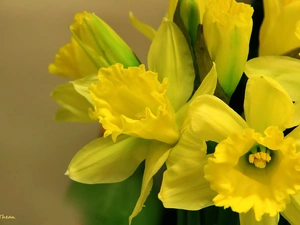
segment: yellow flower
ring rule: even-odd
[[[300,19],[300,0],[264,0],[264,19],[261,28],[260,32],[260,36],[259,55],[281,55],[286,53],[296,48],[300,48],[300,41],[296,35],[297,23]]]
[[[88,92],[88,88],[92,82],[97,82],[97,74],[100,67],[107,67],[116,63],[121,63],[127,66],[136,66],[140,64],[138,60],[132,51],[122,39],[103,21],[93,13],[83,12],[75,15],[75,21],[70,28],[72,32],[71,42],[62,47],[56,55],[54,63],[49,65],[49,72],[64,77],[70,77],[74,80],[56,87],[51,94],[52,99],[58,103],[61,107],[56,113],[55,118],[58,121],[85,122],[93,122],[88,113],[88,109],[92,107],[92,102]]]
[[[95,112],[92,112],[92,117],[99,118],[99,121],[105,129],[104,138],[111,134],[114,142],[121,133],[146,139],[153,139],[170,144],[176,143],[179,137],[179,132],[176,124],[174,111],[166,95],[167,85],[167,78],[161,84],[157,79],[157,74],[151,71],[146,71],[144,65],[137,67],[130,67],[126,69],[120,64],[116,64],[108,68],[104,68],[99,70],[99,81],[97,85],[92,84],[90,88],[91,96],[94,101],[95,108]],[[126,99],[131,100],[126,102]]]
[[[252,29],[252,18],[253,10],[251,6],[243,3],[238,3],[233,0],[211,0],[208,4],[203,19],[203,31],[208,50],[212,59],[216,64],[218,75],[218,79],[226,94],[230,97],[234,91],[242,75],[248,54],[250,37]]]
[[[72,34],[71,42],[62,47],[56,55],[54,63],[49,65],[49,72],[52,74],[56,74],[63,77],[69,77],[76,79],[84,77],[93,74],[97,74],[100,67],[107,67],[115,63],[122,63],[125,67],[132,66],[136,66],[140,64],[138,60],[132,51],[124,41],[102,20],[92,13],[84,12],[75,15],[74,22],[70,27]]]
[[[71,161],[67,173],[72,180],[85,183],[108,183],[121,181],[129,177],[141,162],[145,159],[145,168],[140,196],[129,220],[136,216],[141,210],[152,186],[154,176],[164,163],[171,164],[176,162],[182,149],[201,149],[204,145],[190,129],[188,115],[190,105],[195,97],[189,100],[193,91],[195,73],[191,54],[187,42],[177,26],[171,21],[164,19],[151,45],[148,57],[150,70],[146,71],[144,66],[124,68],[121,64],[116,64],[108,68],[100,68],[98,76],[99,81],[97,85],[91,85],[90,90],[94,108],[90,115],[97,118],[105,130],[104,136],[93,141],[80,150]],[[194,95],[213,94],[217,79],[214,65],[211,71],[206,77]]]
[[[213,155],[197,154],[192,157],[188,153],[186,159],[182,159],[167,170],[164,175],[161,191],[159,195],[165,207],[180,208],[190,210],[197,210],[213,204],[217,206],[231,207],[233,211],[240,213],[240,221],[242,225],[249,224],[261,224],[256,221],[261,221],[265,224],[277,224],[277,216],[280,211],[290,220],[298,211],[294,209],[300,207],[294,204],[289,205],[291,194],[295,199],[300,188],[300,150],[298,142],[300,141],[299,127],[292,131],[288,136],[284,137],[283,131],[288,128],[300,123],[294,112],[294,104],[290,97],[278,82],[269,77],[261,75],[251,75],[247,83],[244,107],[245,113],[245,120],[237,114],[223,102],[216,97],[207,95],[197,97],[191,105],[191,126],[194,132],[200,135],[206,140],[210,140],[219,143]]]

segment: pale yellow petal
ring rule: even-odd
[[[294,139],[295,140],[296,150],[298,152],[300,152],[300,126],[297,127],[291,132],[286,136],[289,137],[290,137]]]
[[[300,220],[300,192],[299,192],[296,194],[291,196],[291,201],[290,203],[286,205],[286,209],[280,214],[292,225],[298,225]]]
[[[168,156],[170,151],[170,146],[166,145],[167,144],[157,142],[153,142],[149,149],[147,153],[145,164],[145,168],[143,178],[142,186],[140,195],[135,207],[132,213],[129,218],[129,223],[131,223],[132,219],[141,211],[148,196],[151,190],[153,182],[153,177],[163,165],[167,159]]]
[[[266,76],[253,75],[249,79],[246,86],[246,91],[245,96],[244,107],[245,117],[249,127],[254,129],[259,132],[263,133],[266,128],[270,126],[278,126],[280,130],[284,130],[289,127],[292,121],[294,111],[294,107],[291,99],[287,93],[279,83],[273,79]]]
[[[208,156],[204,155],[194,159],[190,158],[181,160],[176,163],[172,167],[168,168],[163,177],[163,181],[159,195],[159,199],[162,201],[165,208],[174,208],[188,210],[198,210],[209,206],[214,204],[212,200],[217,193],[211,189],[208,181],[204,177],[203,168],[207,161]]]
[[[245,70],[246,75],[250,78],[252,76],[262,75],[270,77],[276,80],[288,93],[293,101],[300,101],[300,94],[299,90],[300,82],[300,60],[285,56],[259,56],[261,57],[254,58],[250,60],[246,63]]]
[[[175,112],[188,101],[191,95],[194,87],[195,72],[194,70],[193,61],[189,46],[184,36],[176,24],[169,20],[164,18],[150,47],[148,55],[148,65],[150,70],[158,73],[158,78],[161,83],[164,78],[168,78],[169,85],[167,91],[167,96],[173,107]]]
[[[210,71],[206,76],[201,83],[199,87],[193,95],[192,99],[188,101],[185,105],[180,108],[180,110],[176,113],[176,117],[177,125],[178,123],[180,129],[183,129],[182,126],[184,122],[185,118],[186,119],[189,108],[190,105],[197,96],[200,96],[204,94],[210,94],[210,95],[214,94],[216,88],[217,82],[217,74],[215,65],[213,62],[213,65]]]
[[[298,126],[300,123],[300,101],[296,102],[294,104],[294,114],[291,122],[289,126],[290,127]]]
[[[97,84],[98,82],[98,78],[97,74],[92,74],[94,75],[87,76],[83,78],[75,80],[71,82],[73,85],[75,90],[89,102],[92,104],[93,104],[92,100],[90,95],[89,88],[91,84]]]
[[[282,1],[264,0],[265,7],[265,15],[264,20],[261,27],[260,36],[259,55],[281,55],[286,53],[296,48],[300,47],[300,39],[296,36],[295,32],[297,28],[297,22],[300,18],[300,12],[299,14],[300,6],[300,0],[292,1]]]
[[[210,184],[204,177],[203,169],[207,162],[208,155],[206,155],[206,147],[205,142],[199,139],[200,135],[194,133],[192,129],[189,127],[184,130],[178,143],[171,151],[167,161],[167,169],[164,173],[161,189],[159,195],[160,200],[161,200],[166,208],[175,208],[189,210],[198,210],[213,204],[212,198],[217,194],[210,188]]]
[[[193,99],[197,97],[198,96],[205,94],[213,95],[215,91],[217,83],[217,72],[215,63],[213,63],[213,65],[211,69],[207,75],[206,76],[201,83],[199,87],[194,94],[192,98]]]
[[[208,95],[203,95],[196,98],[191,104],[190,109],[191,125],[194,132],[198,133],[201,138],[207,140],[218,142],[222,141],[234,132],[239,132],[248,127],[247,123],[233,110],[221,100],[214,96]]]
[[[57,111],[55,116],[55,120],[59,121],[70,122],[95,122],[95,120],[91,119],[89,115],[88,111],[92,106],[92,105],[88,100],[75,90],[74,86],[71,81],[67,83],[63,84],[55,88],[51,94],[51,98],[57,103],[59,104],[61,108]]]
[[[99,68],[97,64],[92,60],[90,58],[81,46],[77,42],[74,38],[71,38],[71,42],[67,44],[60,48],[58,52],[55,56],[54,62],[50,64],[48,69],[49,73],[58,75],[62,77],[69,77],[75,79],[81,78],[92,74],[96,74]]]
[[[296,28],[296,32],[295,33],[298,39],[300,40],[300,20],[299,20],[296,25],[297,27]]]
[[[279,214],[273,217],[271,217],[266,214],[263,216],[261,221],[259,221],[255,220],[255,216],[254,215],[253,210],[251,210],[246,213],[240,213],[239,215],[240,221],[240,225],[277,225],[279,220]]]
[[[166,16],[169,20],[173,21],[174,14],[177,6],[178,0],[169,0],[167,14]]]
[[[141,162],[145,159],[147,150],[149,145],[149,141],[123,135],[121,135],[116,143],[110,138],[99,138],[91,142],[82,148],[73,158],[69,166],[66,174],[73,180],[78,182],[91,184],[102,183],[112,183],[124,180],[133,174],[133,173]]]
[[[148,25],[142,22],[135,17],[132,12],[129,12],[129,15],[131,22],[135,28],[143,34],[149,39],[152,41],[154,38],[156,33],[155,29]]]

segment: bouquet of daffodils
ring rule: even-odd
[[[155,196],[165,208],[177,209],[176,225],[231,224],[252,225],[274,225],[280,223],[300,225],[300,23],[300,0],[263,0],[264,18],[260,28],[258,53],[249,59],[249,44],[253,26],[252,17],[254,10],[250,5],[232,0],[170,0],[166,14],[157,30],[143,23],[130,13],[132,24],[151,41],[147,65],[143,64],[124,41],[102,20],[93,13],[78,13],[70,28],[72,33],[71,42],[61,48],[49,68],[50,73],[73,79],[55,88],[51,96],[61,106],[56,115],[58,121],[89,122],[99,122],[103,129],[103,135],[84,146],[71,160],[66,173],[72,180],[86,184],[101,184],[125,182],[134,174],[140,164],[144,165],[139,191],[125,223],[114,224],[136,224],[135,219],[144,206],[153,186],[153,180],[159,180],[159,191]],[[97,224],[111,224],[108,217],[106,222],[101,221]],[[106,196],[108,203],[114,193]],[[229,215],[237,215],[234,222]],[[114,217],[118,217],[118,211],[114,211]]]

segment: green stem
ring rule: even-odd
[[[187,218],[188,216],[188,221],[187,225],[201,225],[200,216],[200,215],[199,211],[188,211],[187,214],[188,214]]]
[[[186,225],[187,217],[187,211],[178,209],[177,212],[177,225]]]

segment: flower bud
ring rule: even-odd
[[[72,33],[71,42],[68,44],[62,47],[56,55],[54,63],[49,65],[49,71],[50,73],[65,77],[69,77],[76,79],[93,74],[97,74],[98,70],[102,67],[107,67],[116,63],[122,63],[125,67],[132,66],[138,66],[140,63],[133,52],[128,46],[118,35],[115,31],[93,13],[83,12],[75,15],[75,22],[69,27]]]
[[[203,20],[203,27],[205,39],[211,58],[216,64],[219,82],[226,94],[230,97],[234,91],[242,75],[248,54],[250,37],[252,29],[252,19],[253,9],[249,4],[239,3],[233,0],[211,0],[208,4]]]

